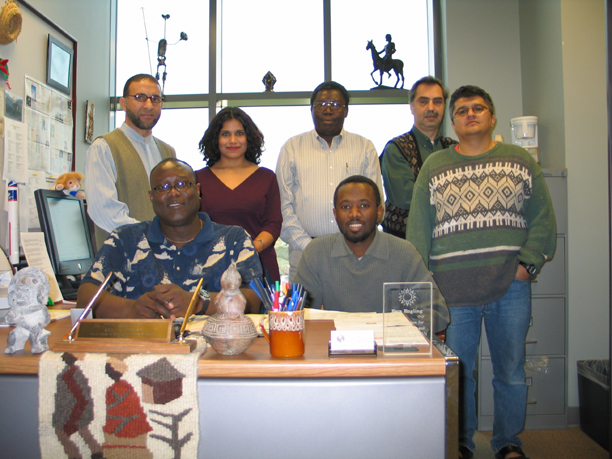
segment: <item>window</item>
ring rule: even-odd
[[[221,35],[219,66],[221,75],[218,91],[228,93],[261,92],[265,89],[262,80],[265,74],[270,70],[278,81],[273,89],[277,92],[298,91],[310,91],[324,80],[323,39],[323,9],[321,0],[302,0],[298,2],[283,0],[224,0],[221,5],[220,19]]]
[[[371,39],[377,51],[382,53],[379,57],[385,56],[386,35],[390,34],[397,51],[391,57],[403,61],[404,67],[405,89],[409,89],[416,80],[429,74],[427,1],[410,0],[373,2],[366,0],[332,0],[331,5],[332,43],[332,69],[334,80],[341,82],[350,90],[368,90],[376,86],[373,77],[380,83],[380,72],[370,73],[374,70],[372,58],[373,50],[366,50],[367,42]],[[390,78],[385,74],[383,78],[384,85],[393,87],[398,79],[392,71]]]
[[[124,84],[132,76],[140,73],[157,74],[159,61],[165,62],[167,75],[165,87],[165,95],[208,93],[208,74],[209,68],[208,59],[209,11],[207,2],[194,0],[169,2],[165,0],[118,0],[117,10],[116,95],[122,96]],[[165,60],[158,58],[158,44],[165,36],[167,41]],[[180,40],[181,32],[187,33],[187,40]],[[160,82],[163,78],[164,67],[160,66]],[[165,21],[163,15],[170,15]]]
[[[205,167],[197,147],[211,117],[223,106],[239,106],[248,112],[265,136],[265,149],[261,165],[274,170],[280,147],[292,136],[313,129],[309,104],[310,92],[327,78],[340,82],[351,92],[351,101],[345,129],[371,139],[380,154],[388,140],[409,130],[412,125],[407,89],[420,77],[433,73],[431,15],[433,0],[385,0],[373,4],[364,0],[303,0],[297,3],[280,0],[211,0],[212,4],[199,0],[168,2],[160,0],[118,0],[117,15],[116,94],[121,95],[125,81],[136,73],[156,73],[158,62],[158,43],[165,35],[167,40],[165,97],[164,109],[154,134],[176,148],[178,156],[191,164],[196,170]],[[387,34],[391,34],[396,50],[392,58],[404,61],[405,90],[393,89],[397,77],[384,77],[383,84],[392,89],[376,89],[370,73],[374,70],[371,51],[365,49],[370,39],[379,52],[384,51]],[[262,79],[269,70],[278,79],[273,93],[265,93]],[[215,77],[214,91],[210,91],[209,68]],[[187,33],[188,41],[179,41],[181,31]],[[376,72],[372,75],[378,82],[380,75]],[[171,15],[165,22],[161,15]],[[118,125],[125,117],[120,114]]]

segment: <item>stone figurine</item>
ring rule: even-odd
[[[33,353],[41,353],[48,350],[48,337],[51,333],[44,328],[50,323],[51,317],[46,305],[50,289],[50,285],[46,276],[41,269],[34,267],[28,267],[17,272],[10,282],[8,289],[8,301],[10,309],[5,319],[7,323],[15,324],[15,328],[9,333],[5,353],[9,354],[24,349],[25,342],[29,339]]]
[[[372,40],[368,41],[366,49],[371,51],[374,69],[371,73],[371,77],[378,88],[382,88],[383,74],[387,73],[387,77],[391,77],[391,71],[394,71],[395,75],[397,78],[394,88],[397,88],[401,77],[401,84],[400,89],[403,89],[404,85],[404,77],[403,72],[404,64],[402,60],[392,58],[392,55],[396,52],[395,45],[392,41],[391,35],[387,33],[386,37],[387,43],[382,51],[378,52],[375,47]],[[380,81],[377,82],[373,74],[378,71],[380,75]],[[385,53],[384,57],[379,57],[383,52]]]
[[[269,71],[268,71],[264,77],[262,81],[265,87],[265,92],[274,92],[274,86],[277,80],[275,76]]]
[[[244,315],[246,300],[239,288],[242,280],[234,261],[223,274],[221,278],[222,289],[215,299],[216,308],[217,312],[206,321],[202,330],[203,336],[216,352],[223,355],[235,355],[243,353],[250,346],[257,336],[257,331],[252,320]]]

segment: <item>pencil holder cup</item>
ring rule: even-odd
[[[259,326],[270,346],[270,352],[273,357],[292,358],[304,355],[304,327],[305,323],[304,316],[304,310],[298,311],[269,311],[267,316],[262,318]],[[264,324],[267,319],[269,322],[269,334],[265,329]]]

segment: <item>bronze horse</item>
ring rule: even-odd
[[[387,73],[390,78],[390,73],[393,69],[397,78],[394,88],[397,88],[401,76],[401,90],[404,86],[404,77],[403,72],[404,62],[398,59],[391,59],[387,61],[379,56],[379,55],[372,40],[370,40],[367,45],[366,50],[371,50],[374,68],[373,72],[370,74],[374,82],[378,86],[382,86],[383,72]],[[380,82],[376,81],[373,75],[376,71],[380,71]]]

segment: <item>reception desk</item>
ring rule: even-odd
[[[458,360],[441,342],[437,342],[432,353],[394,356],[380,354],[376,356],[329,357],[327,351],[333,321],[307,321],[305,332],[305,356],[288,360],[271,358],[266,340],[258,338],[246,352],[237,356],[220,356],[210,347],[198,362],[198,393],[200,412],[199,456],[213,458],[301,458],[324,457],[353,458],[456,458],[458,449],[457,424]],[[0,457],[36,458],[40,456],[38,441],[38,384],[54,384],[54,381],[38,381],[38,356],[31,354],[28,343],[25,350],[12,355],[4,355],[9,329],[0,329]],[[49,324],[51,344],[61,339],[70,329],[70,319],[63,319]]]

